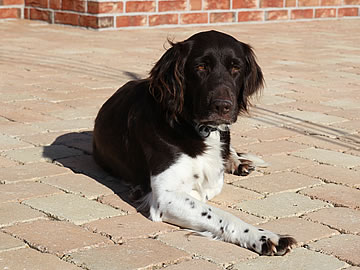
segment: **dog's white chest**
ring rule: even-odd
[[[159,175],[153,177],[152,182],[152,186],[153,192],[171,190],[182,192],[192,195],[196,199],[203,201],[209,200],[221,192],[223,186],[224,176],[224,162],[222,156],[222,149],[220,139],[220,133],[216,131],[211,133],[205,141],[207,148],[204,153],[193,158],[185,154],[182,154],[173,165]]]

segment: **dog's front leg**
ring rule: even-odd
[[[165,190],[158,192],[151,192],[150,218],[155,221],[163,221],[186,228],[193,230],[203,235],[209,236],[213,238],[236,244],[243,247],[253,250],[262,255],[283,255],[287,253],[296,242],[292,237],[278,235],[269,231],[259,229],[242,221],[233,215],[222,210],[209,205],[194,198],[188,194],[176,191]]]

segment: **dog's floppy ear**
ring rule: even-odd
[[[177,115],[181,113],[183,109],[184,101],[185,80],[184,73],[184,68],[187,57],[190,51],[190,42],[188,41],[174,43],[170,41],[169,42],[171,46],[154,66],[150,72],[150,92],[153,96],[162,106],[166,113],[167,119],[171,122],[177,119]]]
[[[248,44],[243,44],[244,48],[245,58],[245,66],[246,64],[245,73],[245,81],[244,81],[242,94],[240,102],[242,110],[247,111],[249,104],[249,98],[255,93],[263,88],[264,84],[264,80],[262,72],[259,66],[256,61],[256,57],[251,46],[247,45]]]

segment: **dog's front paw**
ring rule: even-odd
[[[297,242],[293,237],[282,235],[278,235],[271,232],[260,229],[261,234],[258,234],[258,239],[255,239],[254,243],[252,243],[251,248],[255,251],[261,255],[266,255],[271,256],[273,255],[280,256],[284,255],[289,252],[295,246]]]
[[[244,160],[239,160],[240,162],[233,172],[234,175],[241,176],[246,176],[250,174],[251,172],[255,170],[255,166],[253,164],[250,160],[248,160],[242,159]]]

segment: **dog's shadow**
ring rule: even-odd
[[[92,155],[92,131],[85,131],[83,132],[73,132],[61,135],[54,140],[51,145],[44,146],[43,151],[43,157],[49,161],[70,169],[75,173],[85,175],[93,179],[99,183],[109,188],[124,201],[136,209],[138,205],[130,198],[131,191],[131,187],[122,180],[114,177],[109,174],[96,164]],[[148,214],[142,212],[143,215]]]

